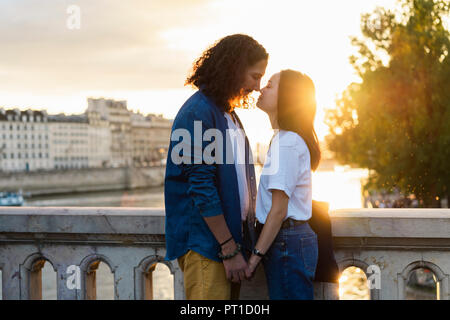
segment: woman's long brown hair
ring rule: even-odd
[[[289,70],[281,70],[278,92],[278,121],[280,129],[295,132],[301,136],[306,143],[310,153],[311,168],[314,172],[319,165],[321,154],[318,138],[314,128],[314,122],[316,110],[315,88],[312,80],[307,76],[299,71]]]

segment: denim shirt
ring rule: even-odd
[[[165,220],[166,260],[173,260],[185,254],[188,250],[192,250],[214,261],[221,261],[218,257],[220,246],[203,218],[223,214],[228,227],[235,241],[242,244],[243,231],[241,218],[239,190],[234,162],[226,161],[230,156],[232,160],[234,156],[227,151],[227,142],[223,140],[222,148],[216,144],[217,148],[223,151],[222,161],[212,162],[199,158],[200,153],[206,152],[205,148],[216,139],[202,139],[207,129],[217,129],[221,132],[223,139],[228,139],[226,132],[228,125],[223,112],[205,95],[199,90],[190,97],[183,105],[175,118],[173,123],[166,167],[164,192],[165,198]],[[254,166],[246,158],[247,173],[249,176],[250,210],[254,210],[256,198],[256,188]],[[201,121],[201,130],[194,125],[194,121]],[[180,148],[189,142],[191,150]],[[190,142],[185,140],[185,134],[189,135]],[[249,144],[246,136],[246,149],[249,150]],[[183,160],[180,164],[179,156],[183,156]]]

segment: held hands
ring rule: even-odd
[[[256,269],[258,265],[261,260],[261,257],[255,254],[252,254],[247,265],[247,263],[240,252],[238,254],[229,259],[224,259],[223,262],[225,269],[226,275],[229,280],[233,282],[238,283],[245,279],[250,280],[253,276]],[[221,254],[225,256],[230,254],[234,252],[237,248],[237,244],[233,241],[224,245],[223,245]]]
[[[223,260],[224,265],[227,278],[233,282],[239,283],[243,280],[250,278],[252,275],[246,261],[240,252],[231,258]],[[228,255],[234,252],[237,248],[237,244],[233,241],[227,243],[222,246],[222,255]]]
[[[252,277],[258,265],[262,258],[254,254],[252,254],[250,258],[248,263],[251,274],[252,272]]]

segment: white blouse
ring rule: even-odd
[[[312,210],[312,182],[309,150],[303,138],[296,133],[291,131],[280,130],[274,136],[266,158],[259,182],[256,206],[256,217],[260,223],[264,224],[272,205],[272,194],[271,189],[283,190],[289,198],[287,214],[285,219],[290,218],[297,220],[307,220],[311,218]]]

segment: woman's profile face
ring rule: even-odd
[[[270,79],[265,87],[261,89],[261,94],[256,104],[258,108],[259,108],[267,113],[272,114],[277,112],[278,92],[279,83],[280,79],[280,73],[275,73]]]

